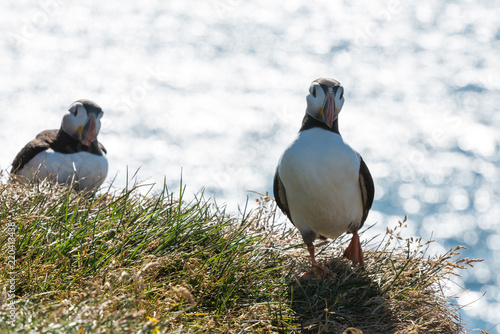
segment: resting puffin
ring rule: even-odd
[[[313,241],[319,238],[336,238],[344,232],[353,233],[352,240],[343,255],[363,267],[363,255],[357,231],[363,226],[373,202],[374,194],[373,180],[367,166],[359,154],[344,142],[339,132],[338,115],[344,103],[343,88],[338,81],[327,78],[320,78],[311,83],[307,97],[307,109],[298,135],[286,149],[280,159],[274,176],[274,195],[278,205],[300,232],[310,254],[313,270],[322,271],[316,264]],[[315,276],[314,272],[305,274]]]
[[[101,124],[100,118],[104,115],[101,107],[94,102],[86,99],[82,99],[72,103],[64,116],[59,130],[47,130],[40,133],[19,152],[12,163],[12,173],[19,175],[21,180],[27,182],[37,179],[51,178],[59,183],[69,185],[77,181],[77,186],[80,190],[98,187],[103,183],[108,171],[108,162],[106,156],[107,151],[97,139]]]

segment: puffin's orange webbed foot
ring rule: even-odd
[[[353,234],[351,241],[349,245],[344,252],[344,257],[349,259],[353,261],[353,263],[358,264],[362,269],[364,265],[364,263],[363,254],[357,231],[356,230]]]
[[[312,266],[311,270],[304,273],[301,277],[301,278],[306,279],[318,279],[324,277],[325,274],[323,269],[317,265],[317,263],[315,257],[315,248],[312,242],[308,243],[306,243],[310,256],[310,258]]]
[[[304,273],[301,277],[303,279],[320,279],[324,277],[325,275],[324,270],[320,267],[316,265],[314,266],[313,266],[311,270]]]

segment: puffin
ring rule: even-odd
[[[313,270],[303,275],[307,277],[321,277],[324,271],[316,264],[314,243],[316,239],[336,238],[345,232],[352,234],[352,238],[343,255],[363,269],[364,261],[358,231],[363,226],[373,202],[375,189],[372,177],[366,164],[359,153],[350,147],[343,139],[339,131],[338,116],[344,103],[344,87],[337,81],[330,78],[319,78],[311,83],[306,99],[307,103],[306,111],[298,134],[280,157],[274,176],[273,192],[278,206],[299,231],[308,250]]]
[[[87,99],[81,99],[72,103],[63,117],[60,128],[56,130],[46,130],[40,133],[19,152],[13,161],[11,173],[17,176],[16,178],[26,183],[35,180],[48,178],[58,183],[69,186],[75,184],[77,190],[88,190],[97,188],[102,185],[107,175],[108,170],[107,151],[97,139],[101,126],[101,119],[103,115],[103,109],[96,103]]]

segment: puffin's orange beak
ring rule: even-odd
[[[326,125],[330,128],[332,128],[335,114],[335,111],[333,97],[332,95],[329,95],[326,100],[325,103],[323,110],[327,111],[326,112]]]
[[[86,146],[90,147],[93,139],[95,124],[95,120],[93,116],[91,116],[88,129],[89,130],[85,129],[88,127],[86,125],[83,132],[85,137],[83,141],[82,142],[83,145]]]

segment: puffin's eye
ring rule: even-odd
[[[314,85],[310,87],[310,92],[315,98],[316,96],[316,86]]]

